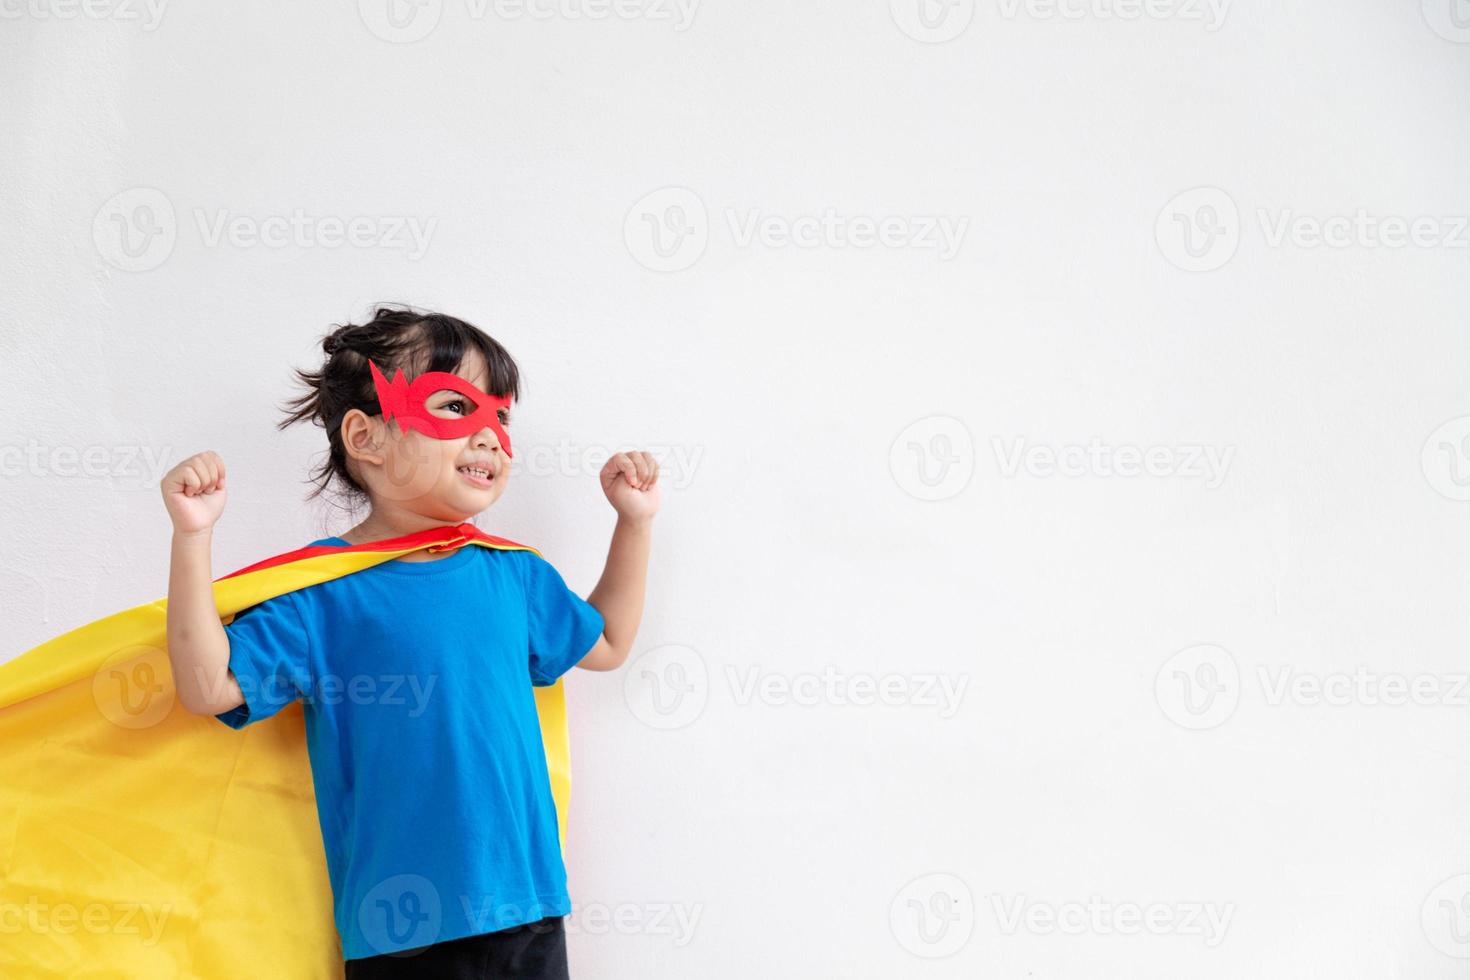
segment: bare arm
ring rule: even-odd
[[[160,487],[173,524],[166,629],[167,645],[177,696],[184,709],[197,714],[217,714],[243,703],[243,694],[228,667],[230,646],[218,614],[213,595],[211,562],[212,528],[222,512],[226,498],[224,465],[217,455],[207,451],[185,459],[166,475]]]
[[[644,609],[647,570],[651,547],[652,521],[661,501],[657,488],[658,464],[649,454],[641,452],[617,454],[604,466],[601,477],[604,490],[619,516],[613,533],[603,574],[587,601],[603,615],[605,631],[578,666],[590,670],[613,670],[624,663],[634,642]]]
[[[635,522],[620,518],[614,530],[605,567],[597,586],[587,598],[604,618],[604,634],[578,665],[591,670],[612,670],[625,661],[635,639],[644,607],[647,566],[650,552],[652,528],[650,520]]]

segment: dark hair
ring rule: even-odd
[[[336,325],[321,341],[325,360],[319,371],[295,370],[296,379],[307,390],[280,407],[288,416],[277,424],[278,431],[303,420],[325,428],[329,444],[328,458],[310,475],[315,488],[305,499],[310,500],[326,491],[335,477],[350,498],[365,500],[370,496],[351,474],[341,436],[341,422],[348,411],[357,408],[370,416],[382,412],[368,364],[370,358],[390,380],[401,367],[408,380],[430,371],[456,372],[469,350],[478,350],[487,365],[489,394],[517,399],[520,393],[519,371],[513,359],[499,343],[470,323],[448,315],[398,305],[377,307],[367,323]]]

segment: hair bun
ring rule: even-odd
[[[340,342],[336,335],[331,335],[323,340],[323,348],[326,354],[330,356],[336,353],[339,348]]]

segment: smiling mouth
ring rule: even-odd
[[[492,472],[482,467],[472,466],[458,468],[458,472],[464,475],[473,482],[486,484],[487,485],[493,482],[494,476]]]

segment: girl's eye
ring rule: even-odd
[[[502,426],[509,425],[510,419],[508,411],[504,409],[500,409],[497,413],[498,419]]]
[[[443,408],[448,409],[453,408],[457,406],[460,410],[460,414],[466,414],[467,404],[463,399],[456,399],[444,404]]]

